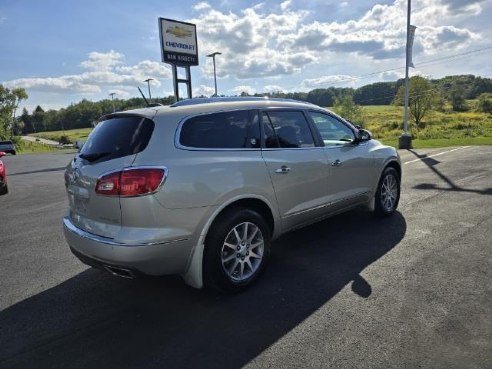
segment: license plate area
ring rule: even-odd
[[[86,215],[88,214],[89,204],[89,199],[80,197],[73,194],[69,196],[70,208],[71,206],[72,211],[80,215]]]

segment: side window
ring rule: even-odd
[[[345,144],[348,142],[352,142],[355,138],[354,132],[345,124],[339,120],[334,117],[330,115],[318,112],[308,112],[317,127],[324,142],[325,146],[337,146]]]
[[[200,148],[258,148],[261,146],[258,120],[257,116],[247,110],[241,111],[224,112],[202,115],[191,118],[184,123],[181,129],[180,138],[180,144],[187,147]]]
[[[265,134],[265,146],[268,148],[295,148],[314,147],[314,140],[308,123],[304,115],[301,111],[269,111],[262,113],[262,123]]]

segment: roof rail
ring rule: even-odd
[[[197,98],[181,100],[171,105],[171,107],[175,107],[195,105],[202,104],[210,103],[231,102],[243,102],[274,101],[279,101],[290,102],[303,103],[312,105],[311,103],[307,102],[290,99],[280,98],[271,98],[267,96],[262,97],[221,97],[201,98]]]

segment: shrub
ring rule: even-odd
[[[61,135],[58,141],[59,141],[59,143],[63,145],[68,144],[72,143],[71,142],[68,136],[66,135]]]

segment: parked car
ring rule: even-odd
[[[7,176],[6,169],[4,164],[1,159],[0,162],[0,195],[3,195],[8,193]],[[6,153],[2,151],[0,151],[0,158],[1,158],[6,155]]]
[[[69,208],[63,220],[65,237],[73,253],[86,264],[104,269],[118,276],[131,278],[140,273],[151,275],[180,274],[189,285],[199,288],[205,286],[226,291],[238,291],[248,286],[256,280],[266,265],[272,240],[285,233],[363,204],[379,215],[391,215],[397,208],[400,194],[401,164],[397,151],[373,139],[368,131],[359,129],[335,114],[312,104],[281,99],[245,98],[213,98],[181,101],[170,106],[149,108],[112,114],[104,117],[91,133],[83,147],[66,168],[65,177]]]
[[[14,155],[16,155],[16,148],[13,142],[9,140],[5,141],[0,141],[0,151]]]

